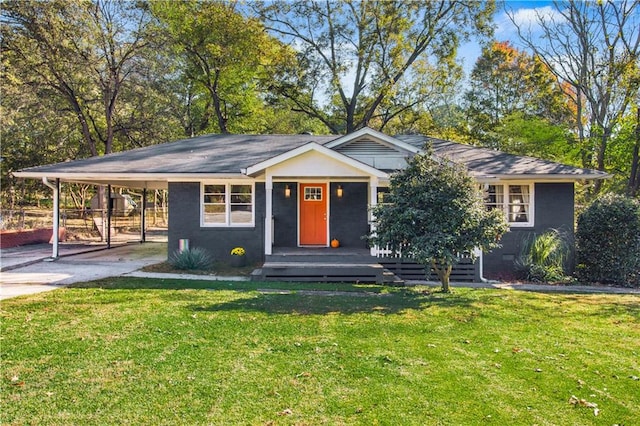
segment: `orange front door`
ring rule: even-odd
[[[300,245],[327,245],[327,183],[322,184],[300,184]]]

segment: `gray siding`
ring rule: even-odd
[[[298,229],[297,204],[298,200],[297,193],[297,182],[292,182],[282,183],[278,182],[273,184],[273,201],[272,205],[274,225],[274,246],[279,247],[297,247]],[[285,198],[285,192],[286,184],[290,186],[291,194],[289,198]]]
[[[534,234],[538,235],[553,227],[566,233],[573,242],[574,224],[574,183],[535,183],[535,206],[534,227],[513,228],[503,236],[501,243],[502,247],[495,249],[490,253],[485,254],[483,259],[484,277],[491,278],[511,279],[515,276],[514,261],[520,254],[524,240]],[[568,264],[566,272],[572,272],[572,264]]]
[[[264,257],[264,236],[265,194],[264,183],[255,183],[255,227],[233,228],[200,227],[200,183],[169,183],[169,213],[168,254],[172,253],[178,249],[179,240],[186,238],[190,240],[190,247],[200,247],[208,250],[215,260],[223,262],[228,261],[230,251],[235,247],[241,246],[246,250],[248,263],[254,263],[262,261]]]
[[[363,237],[367,234],[369,229],[368,222],[368,183],[350,182],[348,183],[331,183],[330,188],[330,239],[335,238],[339,240],[342,247],[355,248],[367,248],[367,244]],[[343,197],[338,199],[337,194],[338,185],[341,185],[343,189]]]

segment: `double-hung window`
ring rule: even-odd
[[[222,183],[209,184],[205,183],[201,185],[202,200],[201,205],[201,218],[202,226],[236,227],[249,226],[254,226],[254,186],[250,184]]]
[[[534,221],[533,214],[533,186],[530,184],[493,184],[489,185],[485,185],[484,201],[488,210],[498,209],[503,211],[510,226],[533,226]]]

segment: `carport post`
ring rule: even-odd
[[[111,184],[107,185],[107,205],[106,203],[107,209],[107,249],[111,249],[111,217],[112,209],[111,188]]]
[[[52,259],[57,259],[59,256],[59,231],[60,227],[59,224],[60,210],[59,206],[60,192],[60,180],[56,178],[54,184],[50,183],[46,177],[43,177],[42,180],[45,185],[53,190],[53,228],[52,243],[53,241],[52,250]]]
[[[147,195],[146,188],[144,188],[142,192],[141,223],[141,242],[146,242],[146,208],[146,201]]]

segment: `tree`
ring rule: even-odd
[[[520,39],[555,75],[574,105],[575,109],[574,127],[576,132],[584,167],[595,167],[599,170],[605,170],[609,151],[609,143],[620,122],[628,111],[631,102],[636,101],[640,83],[640,0],[608,0],[599,2],[575,1],[556,1],[553,14],[538,14],[536,20],[540,33],[535,33],[531,28],[517,22],[513,11],[508,11],[509,17],[517,28]],[[595,184],[595,192],[599,191],[602,183],[599,179]]]
[[[277,65],[293,58],[290,49],[266,33],[261,23],[257,19],[244,17],[237,9],[237,3],[233,1],[208,1],[187,0],[177,2],[151,1],[151,10],[159,21],[160,31],[166,36],[171,49],[178,62],[176,68],[179,74],[178,88],[183,96],[185,130],[188,136],[213,131],[222,133],[260,131],[269,126],[263,122],[268,121],[265,105],[265,87]]]
[[[418,154],[411,159],[405,169],[391,176],[389,195],[385,196],[384,204],[374,206],[375,230],[371,237],[372,243],[389,248],[424,265],[427,270],[432,267],[440,278],[443,291],[448,292],[451,269],[461,253],[473,253],[473,249],[489,250],[498,246],[498,241],[508,228],[504,215],[498,210],[487,210],[484,205],[479,187],[463,166],[454,164],[445,159],[434,158],[430,148],[426,148],[424,154]]]
[[[494,2],[432,1],[427,2],[338,0],[310,1],[270,1],[255,8],[269,30],[278,35],[298,52],[298,66],[281,70],[279,77],[272,85],[277,93],[293,102],[296,110],[321,120],[332,133],[351,132],[365,126],[371,126],[382,129],[387,122],[411,108],[427,101],[435,93],[439,93],[452,79],[460,76],[460,70],[455,60],[457,46],[472,33],[487,35],[492,31],[488,24],[494,9]]]
[[[634,197],[640,196],[640,108],[635,104],[630,113],[625,116],[618,127],[609,144],[606,168],[613,174],[613,178],[608,180],[606,184],[606,189],[619,194],[624,194]]]
[[[498,129],[506,125],[508,117],[520,116],[524,119],[533,119],[547,122],[551,126],[560,127],[568,122],[572,114],[568,101],[553,74],[544,63],[524,52],[513,47],[507,42],[494,42],[489,46],[485,47],[473,68],[470,78],[470,87],[465,93],[464,98],[466,106],[470,137],[475,139],[485,146],[508,151]],[[559,142],[565,143],[564,137]],[[534,154],[525,152],[520,154]]]
[[[71,1],[54,0],[49,2],[29,1],[8,1],[3,3],[2,17],[3,21],[2,32],[3,46],[12,56],[16,72],[22,80],[25,87],[45,96],[55,96],[64,106],[64,110],[76,118],[88,155],[95,156],[112,152],[115,135],[124,122],[119,115],[123,94],[131,80],[138,75],[143,64],[142,53],[149,45],[149,38],[146,32],[150,16],[142,9],[136,8],[134,4],[123,0]]]

